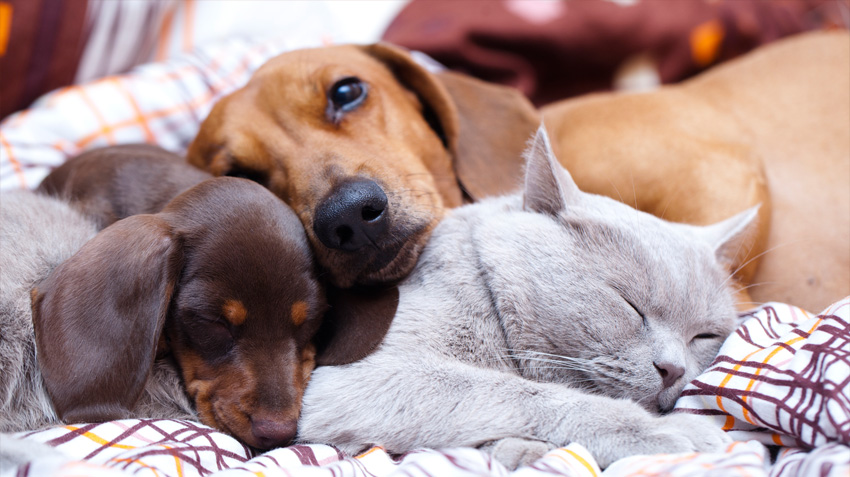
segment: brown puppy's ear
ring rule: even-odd
[[[324,318],[323,323],[315,339],[317,350],[316,365],[339,365],[351,363],[367,356],[378,347],[389,329],[397,309],[399,295],[397,286],[389,287],[358,287],[347,289],[328,287],[327,297],[330,307]]]
[[[425,106],[425,118],[441,138],[455,160],[455,170],[462,187],[474,200],[514,191],[522,182],[522,152],[540,123],[540,118],[534,107],[519,91],[512,88],[490,84],[461,74],[449,72],[433,74],[414,61],[407,51],[384,42],[363,47],[367,53],[385,63],[402,84],[416,93]]]
[[[180,269],[179,247],[167,224],[155,215],[137,215],[118,222],[98,234],[69,259],[58,267],[32,291],[32,307],[38,359],[46,389],[60,418],[66,422],[91,422],[127,417],[142,392],[153,364],[157,346]]]

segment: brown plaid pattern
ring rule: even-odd
[[[677,405],[680,410],[711,416],[738,440],[755,439],[767,445],[798,447],[809,449],[831,442],[850,443],[850,298],[845,298],[815,317],[796,307],[774,303],[768,304],[744,316],[744,321],[726,342],[712,366],[685,389]]]

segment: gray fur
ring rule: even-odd
[[[19,475],[20,467],[26,465],[30,466],[26,475],[55,475],[65,465],[74,460],[55,448],[39,442],[25,439],[4,433],[0,433],[0,477],[5,476]]]
[[[97,232],[95,224],[61,200],[24,191],[13,191],[0,194],[0,431],[11,432],[36,429],[60,423],[43,386],[36,357],[35,340],[32,319],[30,291],[57,266],[72,255]],[[125,417],[195,418],[195,413],[183,390],[176,369],[166,361],[159,360],[132,416]]]
[[[751,228],[756,210],[750,210],[710,228],[672,224],[606,198],[581,192],[553,156],[542,127],[528,152],[525,194],[493,199],[454,210],[438,226],[412,274],[400,286],[400,302],[392,326],[376,353],[349,365],[321,367],[314,372],[303,400],[298,441],[330,443],[353,455],[375,444],[398,453],[421,447],[475,446],[485,448],[509,467],[532,461],[550,448],[577,442],[587,447],[603,467],[620,458],[636,454],[720,450],[729,440],[721,430],[699,416],[656,413],[669,410],[684,385],[711,363],[724,338],[733,330],[736,314],[726,272],[718,261],[725,250],[741,244]],[[665,389],[656,362],[671,362],[686,369],[684,376]],[[626,299],[644,313],[645,322]]]

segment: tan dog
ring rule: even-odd
[[[764,256],[746,265],[739,275],[755,302],[782,301],[816,312],[850,293],[850,34],[839,32],[809,34],[781,40],[683,83],[646,94],[599,94],[559,103],[542,109],[557,156],[583,190],[614,197],[669,220],[699,224],[711,223],[760,202],[761,231],[751,252],[738,254],[741,265],[764,251]]]
[[[218,175],[238,175],[259,181],[285,200],[301,218],[319,260],[338,286],[395,282],[409,273],[430,233],[447,207],[456,207],[466,200],[514,190],[521,177],[521,151],[539,124],[538,114],[527,100],[513,89],[494,86],[453,73],[432,75],[400,49],[380,44],[365,47],[345,46],[294,51],[278,56],[259,69],[245,87],[220,101],[211,112],[189,150],[189,161]]]
[[[338,286],[392,282],[405,276],[412,268],[428,235],[447,207],[515,189],[521,176],[521,151],[541,120],[532,106],[513,89],[488,84],[455,73],[429,73],[402,50],[383,44],[367,46],[343,46],[287,52],[262,67],[245,87],[217,103],[189,150],[189,161],[218,175],[246,176],[263,183],[292,206],[304,224],[320,262]],[[558,155],[583,189],[615,197],[669,219],[695,223],[709,223],[761,202],[762,227],[751,248],[742,249],[729,268],[742,283],[781,281],[800,293],[787,295],[765,285],[754,289],[758,301],[777,299],[812,307],[807,287],[801,287],[798,278],[812,268],[797,258],[770,252],[763,259],[786,266],[789,274],[778,273],[774,264],[763,267],[767,271],[753,279],[758,258],[768,245],[772,209],[791,214],[795,210],[779,209],[769,191],[766,177],[760,142],[797,140],[796,148],[811,150],[818,144],[846,142],[848,124],[833,119],[831,130],[820,127],[828,118],[812,117],[810,126],[763,123],[757,138],[747,116],[754,121],[776,108],[776,91],[734,106],[717,108],[727,98],[711,98],[717,91],[760,80],[749,63],[760,63],[760,75],[784,75],[786,56],[815,46],[802,39],[800,48],[777,46],[773,53],[760,53],[688,83],[694,85],[645,96],[601,96],[570,101],[545,109],[545,116]],[[846,268],[843,277],[837,267],[848,262],[845,254],[821,270],[839,279],[817,284],[826,302],[849,292]],[[812,92],[828,104],[847,97],[833,91],[846,82],[846,68],[834,74],[836,86]],[[815,79],[811,77],[788,82],[789,91],[799,89]],[[782,101],[807,103],[798,91]],[[823,40],[833,49],[842,39]],[[846,183],[832,189],[846,191]],[[745,290],[739,299],[750,301]],[[840,160],[840,150],[829,156]]]

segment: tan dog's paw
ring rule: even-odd
[[[490,442],[479,447],[481,449],[490,453],[494,459],[503,464],[508,470],[513,470],[521,466],[529,465],[535,462],[557,446],[548,442],[537,440],[512,437],[502,439]]]

